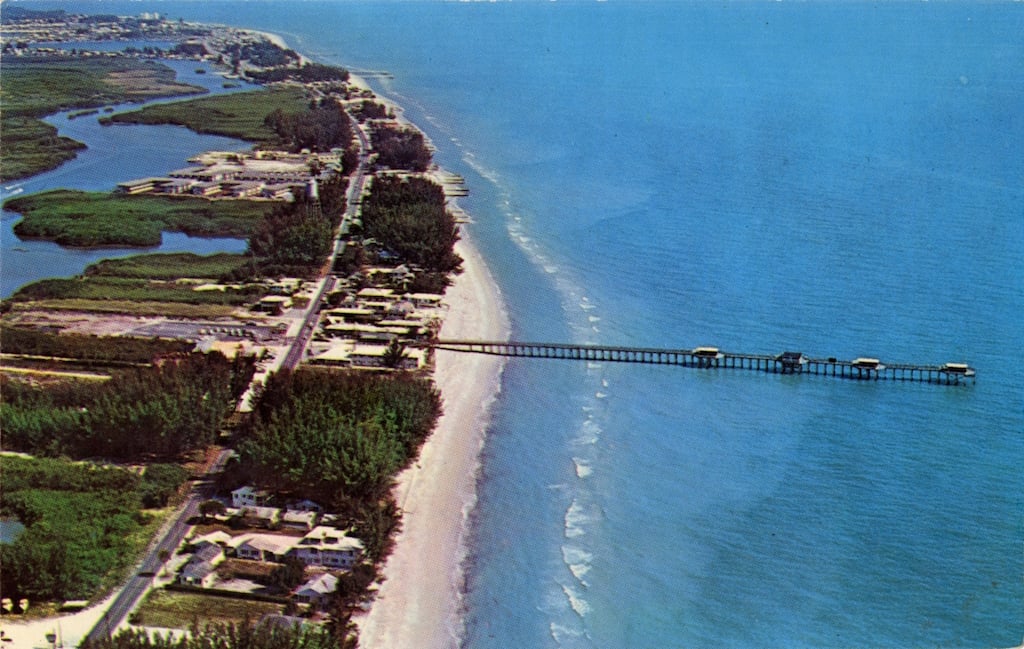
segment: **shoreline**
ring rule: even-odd
[[[402,515],[401,528],[395,539],[395,550],[380,566],[383,581],[367,613],[354,616],[362,648],[421,647],[428,649],[457,646],[463,633],[462,607],[470,514],[476,503],[480,459],[492,406],[498,397],[504,358],[438,351],[432,377],[442,397],[444,412],[421,450],[417,462],[397,476],[393,492]],[[463,269],[443,296],[446,312],[439,335],[446,338],[496,340],[508,338],[510,325],[500,291],[486,263],[464,228],[460,228],[460,239],[454,250],[464,258]],[[4,623],[5,630],[18,629],[19,640],[36,635],[47,626],[65,624],[64,634],[67,639],[87,632],[108,607],[109,598],[78,613],[41,619],[23,625]],[[403,106],[374,92],[377,100],[396,112],[397,120],[427,137],[426,133],[403,117]],[[223,26],[227,29],[259,36],[283,48],[290,49],[282,36],[264,31]],[[366,80],[350,71],[349,84],[372,91]],[[123,249],[127,246],[79,246],[83,250]],[[442,171],[435,162],[426,175],[435,176]],[[161,244],[139,248],[139,254],[158,248]],[[448,209],[461,212],[453,199]],[[311,60],[300,54],[302,64]]]
[[[415,464],[400,474],[394,492],[402,513],[402,527],[396,538],[395,550],[382,567],[383,582],[368,614],[354,618],[359,630],[360,645],[366,649],[404,647],[447,649],[458,645],[463,631],[461,612],[469,516],[476,503],[476,487],[481,453],[492,406],[498,396],[505,359],[440,351],[437,356],[434,378],[444,400],[444,412]],[[440,335],[452,338],[502,339],[508,336],[509,322],[499,290],[482,257],[465,234],[455,248],[464,259],[464,271],[445,295],[449,308]]]

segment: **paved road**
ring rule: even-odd
[[[292,370],[300,363],[318,322],[320,305],[326,295],[333,291],[337,279],[329,271],[333,269],[338,253],[338,239],[336,241],[327,266],[328,274],[320,290],[311,301],[301,327],[283,361],[281,367]],[[353,124],[359,140],[360,146],[359,164],[350,184],[346,209],[339,227],[339,237],[347,233],[349,224],[359,209],[358,200],[362,192],[366,176],[369,142],[362,129],[353,118]]]
[[[110,636],[136,606],[152,584],[153,578],[162,567],[159,557],[160,550],[165,549],[173,554],[182,542],[189,528],[188,520],[199,514],[199,503],[213,496],[212,479],[223,467],[230,455],[231,450],[224,450],[217,458],[201,483],[197,484],[189,498],[178,511],[176,516],[164,535],[141,562],[133,575],[97,624],[86,637],[86,641],[95,641]],[[334,286],[336,279],[328,274],[322,288],[311,302],[301,329],[286,356],[282,366],[292,370],[298,365],[315,328],[319,313],[319,306],[323,298]],[[347,233],[348,225],[358,210],[358,199],[362,192],[368,160],[369,140],[353,118],[360,145],[359,165],[350,185],[346,211],[339,229],[342,234]],[[333,268],[337,252],[336,244],[327,268]]]
[[[213,496],[212,478],[222,470],[231,453],[231,450],[224,450],[218,456],[205,475],[203,480],[195,486],[190,496],[177,512],[173,521],[159,540],[136,568],[135,574],[131,577],[103,616],[86,637],[86,641],[95,642],[113,633],[135,607],[153,583],[153,578],[163,566],[159,556],[161,550],[167,549],[172,555],[180,545],[190,527],[188,521],[199,514],[199,503]]]

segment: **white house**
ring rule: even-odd
[[[266,534],[253,534],[236,547],[236,556],[241,559],[269,562],[280,562],[294,548],[297,538]]]
[[[314,511],[305,511],[289,510],[282,513],[280,517],[281,526],[289,528],[296,529],[308,532],[314,528],[319,517],[318,513]]]
[[[271,493],[265,490],[259,490],[251,486],[247,485],[239,488],[231,492],[232,500],[232,506],[236,508],[263,506],[268,505],[272,497]]]
[[[330,573],[325,573],[311,579],[297,589],[294,593],[295,602],[310,604],[323,609],[329,602],[331,594],[335,592],[337,588],[338,578]]]
[[[312,530],[292,548],[292,554],[300,559],[307,565],[318,565],[333,568],[349,569],[357,562],[363,552],[363,544],[360,540],[346,536],[344,532],[332,527],[318,526]]]

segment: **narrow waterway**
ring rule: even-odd
[[[44,120],[58,128],[60,134],[84,143],[88,146],[76,158],[53,170],[23,180],[6,183],[0,189],[0,200],[58,188],[104,191],[113,190],[117,183],[136,178],[158,175],[186,166],[188,158],[209,150],[246,150],[250,143],[223,137],[197,134],[178,126],[117,125],[101,126],[98,121],[106,112],[74,118],[69,117],[75,110],[54,114]],[[199,238],[173,232],[165,232],[160,246],[151,248],[68,249],[47,241],[22,240],[14,234],[13,227],[21,219],[20,215],[4,210],[0,221],[0,298],[8,297],[25,284],[45,278],[74,276],[98,260],[151,252],[193,252],[199,254],[245,251],[246,241],[234,238]],[[208,64],[189,61],[162,61],[177,72],[178,81],[206,88],[213,95],[255,88],[249,84],[225,89],[225,79]],[[182,100],[178,97],[139,104],[114,105],[114,113],[156,103]]]

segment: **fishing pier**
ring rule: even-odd
[[[809,357],[800,352],[788,351],[773,355],[726,352],[714,347],[698,347],[691,349],[668,349],[505,341],[435,340],[425,345],[434,349],[510,357],[539,358],[596,362],[615,362],[675,366],[702,369],[734,369],[776,374],[806,374],[863,381],[875,381],[882,380],[957,385],[976,381],[976,370],[964,363],[947,363],[940,365],[926,365],[899,363],[882,363],[879,359],[863,357],[850,360]]]

